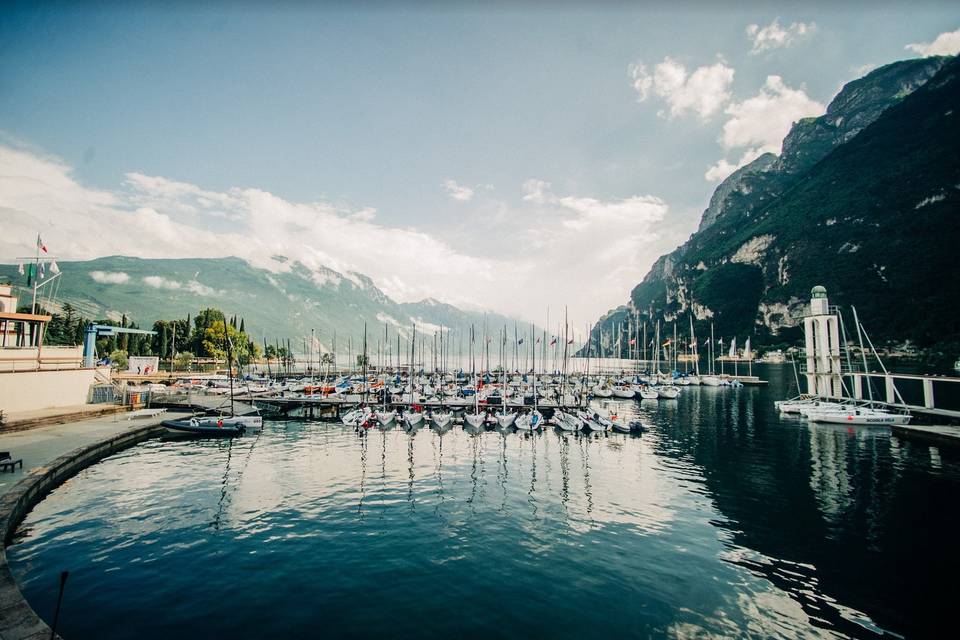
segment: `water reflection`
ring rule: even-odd
[[[328,623],[326,635],[347,637],[360,619],[366,634],[396,637],[448,637],[470,629],[473,634],[579,637],[590,635],[818,636],[826,633],[868,638],[882,630],[908,635],[928,635],[958,592],[951,579],[959,565],[951,538],[958,522],[951,505],[960,482],[957,451],[901,440],[882,429],[849,431],[778,419],[770,405],[778,393],[772,389],[686,389],[678,401],[611,402],[626,420],[638,416],[654,427],[644,435],[544,433],[376,430],[364,435],[327,423],[268,423],[262,436],[232,442],[145,443],[83,472],[32,511],[9,554],[17,576],[39,611],[50,610],[49,584],[65,565],[83,571],[85,588],[74,595],[79,614],[68,622],[69,637],[99,636],[104,628],[139,628],[129,613],[164,606],[162,623],[144,637],[166,637],[188,622],[199,636],[273,635],[277,632],[255,614],[268,609],[290,634],[311,635],[303,604]],[[502,607],[503,585],[529,595],[522,608]],[[421,596],[426,593],[444,593],[441,603]],[[149,594],[130,586],[156,583]],[[257,575],[256,598],[246,584]],[[581,598],[591,607],[569,607]],[[160,564],[161,575],[143,569]]]

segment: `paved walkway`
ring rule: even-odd
[[[77,448],[136,427],[152,424],[158,424],[161,420],[179,417],[186,414],[169,412],[154,418],[126,419],[126,414],[115,414],[71,423],[46,426],[0,435],[0,451],[9,451],[14,459],[21,458],[23,462],[23,469],[18,468],[13,472],[0,472],[0,495],[3,494],[33,468],[45,465],[56,458]]]

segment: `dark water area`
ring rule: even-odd
[[[484,637],[814,637],[952,637],[952,608],[957,600],[960,449],[891,435],[889,430],[812,425],[778,416],[771,403],[787,395],[793,369],[770,366],[760,371],[771,383],[765,388],[685,388],[678,401],[610,402],[621,415],[640,415],[652,428],[641,436],[538,434],[488,432],[372,430],[363,437],[335,423],[268,422],[263,433],[229,441],[146,442],[89,468],[57,489],[29,514],[7,556],[24,593],[42,618],[52,619],[60,570],[71,570],[59,625],[65,638]]]

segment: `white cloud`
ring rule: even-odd
[[[224,292],[220,290],[216,290],[195,280],[187,281],[185,288],[186,290],[201,296],[214,296],[223,295]]]
[[[931,43],[916,43],[906,45],[905,49],[916,53],[924,57],[940,55],[955,55],[960,53],[960,29],[955,31],[942,33]]]
[[[705,175],[707,180],[716,181],[722,180],[735,170],[750,162],[763,153],[779,153],[783,139],[789,131],[793,123],[805,117],[818,116],[825,112],[826,107],[808,96],[802,89],[794,89],[786,85],[780,76],[771,75],[757,94],[742,101],[729,104],[724,111],[729,117],[723,127],[720,141],[725,150],[745,149],[736,165],[724,159],[708,169]]]
[[[715,164],[708,168],[705,174],[706,180],[713,182],[720,182],[739,169],[748,164],[764,153],[763,149],[757,148],[751,148],[742,153],[740,159],[733,163],[729,162],[726,158],[722,158]]]
[[[560,222],[564,227],[575,230],[583,230],[594,224],[608,224],[615,228],[619,225],[645,224],[661,220],[666,213],[667,205],[663,200],[654,196],[632,196],[624,199],[605,201],[590,197],[565,196],[561,197],[554,195],[550,190],[550,183],[542,180],[532,179],[525,182],[523,186],[523,200],[531,203],[556,206],[577,214]]]
[[[786,27],[782,27],[779,22],[779,18],[775,18],[770,24],[762,27],[757,24],[749,24],[745,31],[752,43],[750,54],[755,55],[770,50],[789,47],[798,40],[813,33],[816,29],[816,25],[812,23],[795,22]]]
[[[290,269],[295,260],[314,270],[318,285],[367,284],[358,274],[367,274],[389,297],[402,302],[432,297],[463,307],[492,309],[541,322],[548,304],[555,310],[550,319],[555,323],[562,305],[569,304],[571,320],[582,334],[583,324],[620,302],[660,254],[670,250],[689,232],[666,217],[670,211],[664,200],[648,194],[609,198],[587,193],[558,193],[544,180],[531,180],[515,198],[503,202],[492,198],[475,199],[477,214],[428,233],[419,229],[388,227],[373,220],[373,210],[326,202],[296,203],[256,188],[233,188],[220,193],[160,177],[132,174],[113,192],[85,187],[74,178],[72,169],[58,160],[0,145],[0,216],[5,231],[0,235],[0,258],[21,255],[32,249],[38,230],[58,259],[77,260],[112,255],[158,258],[237,256],[273,272]],[[175,291],[211,296],[226,295],[205,285],[196,275],[171,279],[150,275],[136,278],[136,284],[157,295]],[[128,275],[102,274],[89,276],[107,283],[134,282]],[[231,216],[229,224],[213,211]],[[286,255],[286,262],[271,258]]]
[[[122,284],[127,282],[130,280],[130,276],[124,272],[109,272],[97,270],[89,273],[90,277],[96,282],[103,284]]]
[[[179,290],[182,286],[180,282],[172,280],[159,276],[153,275],[155,276],[147,276],[143,277],[143,282],[147,285],[154,288],[161,289]]]
[[[656,257],[674,247],[681,237],[667,220],[669,208],[665,201],[653,195],[632,195],[624,198],[606,199],[583,195],[558,195],[548,181],[530,178],[522,186],[522,202],[533,207],[505,213],[513,240],[504,250],[510,252],[508,280],[521,284],[523,288],[508,287],[507,293],[514,296],[520,290],[527,317],[541,318],[547,305],[569,304],[572,317],[582,319],[596,319],[591,309],[605,310],[622,303],[624,293],[639,282]],[[503,222],[492,216],[491,227],[503,234]]]
[[[866,75],[878,67],[878,65],[874,63],[864,63],[866,64],[852,66],[850,70],[854,77],[855,78],[860,78]]]
[[[146,285],[156,289],[175,290],[184,290],[202,296],[212,296],[223,295],[224,291],[216,290],[195,280],[190,280],[185,283],[154,275],[143,277],[143,281]]]
[[[464,202],[470,201],[474,197],[475,193],[474,189],[469,187],[460,185],[455,181],[451,179],[444,180],[444,187],[451,198],[457,201]]]
[[[643,102],[653,95],[667,103],[669,110],[659,112],[660,116],[678,117],[690,112],[696,113],[701,119],[706,119],[719,110],[729,101],[731,96],[729,89],[734,77],[735,70],[721,59],[712,65],[699,67],[689,73],[684,65],[666,56],[663,61],[655,66],[651,74],[641,62],[630,64],[627,70],[638,96],[638,101]]]
[[[274,271],[290,269],[290,262],[280,263],[270,257],[281,254],[314,270],[324,265],[349,278],[351,272],[367,274],[390,296],[403,302],[433,296],[457,303],[461,301],[478,302],[476,290],[461,286],[468,276],[474,282],[496,278],[487,259],[458,252],[440,238],[412,228],[393,228],[374,223],[375,210],[367,207],[355,208],[327,202],[295,203],[258,189],[233,188],[225,192],[208,191],[192,184],[135,173],[127,174],[123,185],[114,192],[88,188],[75,180],[72,169],[61,161],[27,150],[0,145],[0,217],[4,222],[4,233],[0,235],[0,256],[13,257],[31,249],[38,230],[58,259],[81,260],[107,255],[124,255],[147,258],[240,256],[255,266]],[[178,282],[182,289],[217,294],[200,282]],[[171,285],[152,280],[144,286]]]

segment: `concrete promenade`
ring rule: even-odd
[[[25,476],[32,469],[43,466],[62,455],[78,448],[137,427],[158,423],[163,419],[175,418],[181,415],[171,412],[155,418],[127,420],[125,413],[117,413],[76,422],[39,427],[31,429],[9,432],[0,431],[0,451],[9,451],[13,458],[22,458],[24,467],[13,472],[0,472],[0,496]]]

